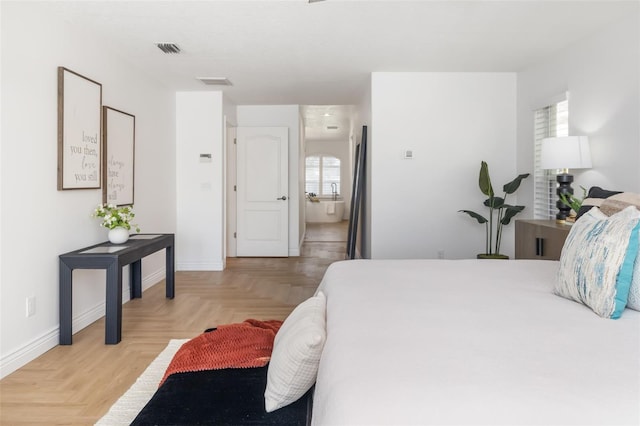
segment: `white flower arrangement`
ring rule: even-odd
[[[118,207],[112,204],[100,204],[93,212],[92,217],[99,217],[103,219],[100,225],[101,226],[111,230],[118,227],[122,227],[129,230],[134,227],[137,233],[141,231],[137,224],[130,223],[136,215],[133,211],[133,206],[128,206]]]

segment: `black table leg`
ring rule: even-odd
[[[120,342],[121,338],[122,310],[122,269],[118,262],[114,260],[106,269],[106,310],[105,333],[105,344],[116,344]]]
[[[130,284],[131,298],[142,298],[142,260],[134,261],[130,266]]]
[[[60,321],[59,332],[59,341],[60,345],[72,345],[72,269],[61,260],[59,263],[59,299],[59,317]]]
[[[174,252],[174,247],[175,246],[171,245],[166,248],[166,279],[165,277],[166,285],[166,298],[173,299],[175,295],[175,275]]]

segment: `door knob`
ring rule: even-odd
[[[287,200],[287,196],[283,196],[278,198],[276,199],[278,200]]]

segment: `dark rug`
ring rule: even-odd
[[[313,388],[308,391],[301,399],[290,405],[268,414],[264,408],[264,393],[266,386],[268,365],[263,367],[214,370],[173,374],[168,378],[134,420],[131,425],[218,425],[241,426],[245,425],[310,426]]]

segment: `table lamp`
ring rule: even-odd
[[[573,188],[570,186],[573,181],[573,175],[569,174],[569,169],[579,169],[592,167],[590,150],[587,136],[568,136],[566,137],[555,137],[543,139],[541,147],[541,158],[540,165],[542,169],[559,169],[563,171],[557,175],[557,181],[559,185],[556,192],[559,198],[556,204],[559,211],[556,215],[556,222],[563,223],[569,215],[571,208],[562,202],[562,194],[566,197],[573,194]]]

